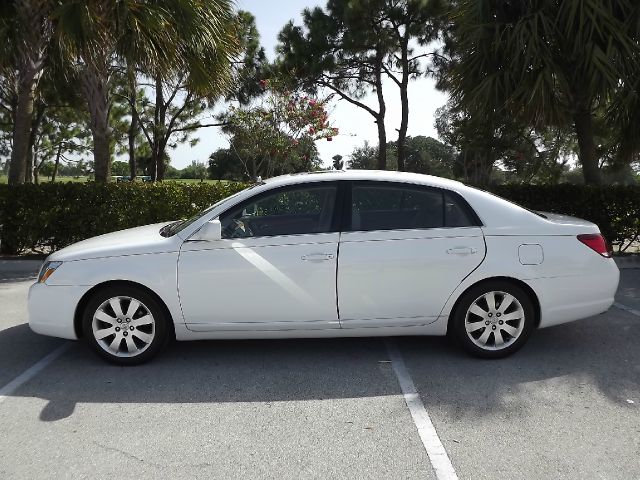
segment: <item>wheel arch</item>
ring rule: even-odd
[[[451,324],[461,301],[465,294],[471,289],[476,287],[481,284],[493,281],[503,281],[514,284],[524,290],[531,300],[534,307],[535,319],[535,328],[539,327],[541,319],[541,308],[538,296],[530,285],[523,281],[512,277],[504,276],[495,276],[482,279],[470,285],[459,295],[454,304],[449,315],[447,323],[447,332],[449,332]]]
[[[104,288],[117,286],[124,287],[134,287],[142,290],[154,298],[163,309],[169,324],[170,334],[175,340],[175,326],[173,318],[166,304],[158,294],[148,287],[137,282],[124,280],[112,280],[97,284],[85,293],[77,304],[74,315],[74,328],[77,338],[82,338],[84,334],[83,329],[83,323],[82,319],[84,311],[90,299],[99,291]]]

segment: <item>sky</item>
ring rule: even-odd
[[[331,141],[321,140],[317,142],[318,151],[325,165],[330,166],[334,155],[339,154],[346,158],[355,147],[363,145],[367,141],[373,145],[377,145],[377,129],[372,117],[363,110],[344,101],[335,101],[329,110],[332,126],[337,127],[341,133]],[[324,6],[325,2],[308,0],[237,0],[238,8],[251,12],[256,18],[257,27],[261,36],[261,42],[269,58],[274,59],[278,33],[287,22],[293,19],[295,23],[301,24],[301,12],[307,7]],[[434,122],[436,109],[445,104],[447,95],[435,89],[434,80],[422,78],[411,82],[409,89],[409,120],[408,135],[413,136],[420,135],[437,137]],[[170,152],[173,167],[182,168],[194,161],[206,162],[210,154],[217,149],[229,147],[227,139],[217,128],[207,128],[199,131],[193,138],[200,137],[200,142],[192,147],[187,143]],[[389,79],[383,86],[387,104],[386,127],[388,141],[396,140],[401,114],[399,91]],[[374,107],[376,103],[374,95],[365,98],[364,102]]]

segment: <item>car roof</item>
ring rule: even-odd
[[[264,180],[265,184],[272,188],[277,186],[301,183],[323,181],[348,180],[389,181],[394,182],[420,184],[457,190],[465,186],[460,182],[435,176],[407,172],[366,170],[327,170],[329,171],[309,172],[278,176]]]

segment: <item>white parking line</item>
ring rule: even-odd
[[[628,312],[636,316],[640,316],[640,311],[636,310],[632,308],[617,302],[615,302],[614,305],[617,308]]]
[[[34,377],[57,358],[68,350],[73,343],[71,342],[67,342],[59,347],[36,363],[17,377],[0,389],[0,404],[3,402],[22,385]]]
[[[457,476],[448,455],[418,394],[413,381],[407,369],[403,358],[394,341],[387,340],[386,344],[391,363],[397,378],[403,394],[405,402],[410,412],[430,461],[438,480],[457,480]]]

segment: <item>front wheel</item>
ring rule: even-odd
[[[516,285],[503,281],[489,281],[472,288],[462,297],[454,313],[452,326],[456,337],[467,351],[476,356],[484,358],[500,358],[505,357],[513,353],[523,346],[533,331],[535,322],[535,312],[532,301],[527,293]]]
[[[112,363],[120,365],[136,365],[148,361],[160,351],[168,339],[168,325],[166,315],[157,300],[143,290],[133,287],[121,287],[115,286],[102,289],[90,299],[85,310],[83,320],[83,331],[89,343],[101,357]]]

